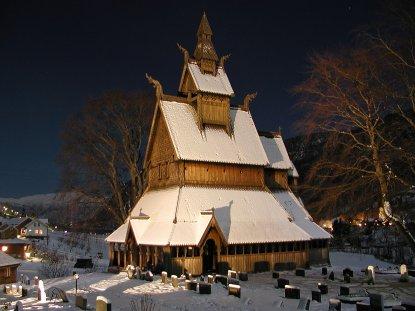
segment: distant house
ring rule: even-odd
[[[26,254],[28,250],[31,243],[26,240],[15,238],[11,239],[0,239],[0,250],[5,253],[16,258],[22,259],[26,259]]]
[[[18,232],[16,228],[5,223],[0,222],[0,239],[8,239],[17,237],[17,232]]]
[[[13,218],[0,218],[0,223],[6,228],[4,225],[6,225],[9,227],[2,235],[2,230],[0,225],[0,238],[3,239],[8,239],[17,237],[17,235],[22,235],[21,232],[25,227],[26,225],[32,221],[32,219],[28,217],[17,217]]]
[[[1,251],[0,252],[0,284],[2,284],[15,283],[17,279],[17,268],[20,264],[20,261],[19,261],[12,257]]]
[[[33,238],[38,238],[43,239],[47,237],[48,235],[48,219],[33,219],[28,223],[20,230],[20,234],[22,237]]]

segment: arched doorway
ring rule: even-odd
[[[217,248],[214,240],[212,239],[208,239],[205,244],[203,248],[203,272],[206,273],[215,271],[217,266]]]

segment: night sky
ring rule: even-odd
[[[304,78],[308,56],[314,51],[338,47],[350,41],[352,29],[371,20],[377,7],[374,1],[188,1],[102,1],[59,1],[1,0],[0,8],[0,197],[19,196],[58,191],[59,171],[55,161],[59,145],[59,133],[67,117],[79,110],[88,98],[98,96],[107,90],[116,89],[130,90],[151,89],[144,77],[146,71],[162,82],[165,92],[173,94],[177,92],[183,58],[176,46],[177,41],[193,54],[196,32],[202,12],[206,12],[214,34],[213,41],[218,55],[233,53],[225,68],[236,95],[231,103],[238,104],[245,94],[257,91],[259,96],[250,107],[259,130],[272,130],[281,125],[285,138],[294,135],[293,123],[302,112],[294,110],[295,99],[290,94],[290,89]]]

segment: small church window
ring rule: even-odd
[[[244,254],[250,254],[251,252],[251,245],[244,245]]]
[[[193,248],[192,247],[188,247],[187,250],[186,257],[193,257]]]
[[[253,244],[252,247],[252,254],[254,254],[258,253],[258,244]]]
[[[286,243],[281,243],[280,246],[281,252],[286,252]]]
[[[272,253],[273,249],[273,244],[272,243],[268,243],[267,246],[267,253]]]
[[[265,253],[266,247],[265,246],[267,245],[263,244],[260,244],[259,247],[259,253]]]
[[[274,243],[273,247],[273,251],[275,252],[279,252],[280,250],[280,248],[279,243]]]
[[[235,255],[235,245],[229,245],[228,248],[228,255]]]
[[[185,257],[185,248],[183,247],[178,247],[178,257]]]
[[[196,257],[200,256],[200,251],[199,247],[194,247],[194,255],[193,253],[194,257]]]
[[[227,255],[227,247],[223,245],[222,244],[221,251],[221,255]]]
[[[236,245],[236,254],[243,254],[243,245]]]
[[[291,242],[289,243],[288,243],[287,247],[287,251],[292,252],[293,250],[293,243]]]

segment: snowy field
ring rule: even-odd
[[[212,295],[201,295],[196,292],[184,290],[183,284],[177,288],[173,288],[171,284],[161,284],[160,277],[156,276],[154,282],[147,282],[135,279],[129,280],[125,273],[113,274],[96,272],[81,275],[78,284],[78,293],[82,293],[87,296],[89,305],[94,309],[96,296],[102,295],[112,300],[112,310],[132,310],[130,305],[132,300],[138,301],[145,294],[149,294],[155,305],[155,310],[296,310],[299,300],[285,299],[283,290],[274,288],[276,280],[272,279],[271,272],[255,274],[249,274],[249,280],[241,283],[241,299],[229,295],[226,289],[220,284],[212,285]],[[310,310],[328,310],[328,299],[336,297],[339,291],[339,287],[343,284],[341,271],[346,267],[352,268],[355,274],[352,284],[360,286],[371,292],[379,292],[387,295],[394,294],[399,298],[404,300],[415,296],[415,279],[410,277],[410,283],[399,283],[399,274],[376,274],[376,285],[368,285],[364,284],[365,275],[360,270],[368,265],[378,266],[380,270],[391,270],[390,264],[380,261],[369,255],[334,252],[330,254],[332,265],[327,271],[334,271],[336,280],[330,281],[321,275],[321,268],[316,267],[306,271],[306,277],[296,277],[293,272],[280,272],[281,277],[288,278],[291,284],[301,287],[301,298],[311,298],[311,290],[316,289],[317,282],[326,282],[329,287],[329,295],[322,295],[323,303],[311,302]],[[22,301],[26,310],[75,310],[74,304],[75,282],[72,277],[65,277],[56,279],[44,280],[46,289],[55,286],[66,291],[70,302],[66,303],[55,302],[41,303],[37,302],[35,298],[27,298]],[[23,263],[20,271],[36,270],[36,263]],[[355,310],[355,305],[342,304],[342,310]],[[29,296],[34,297],[34,286]]]

